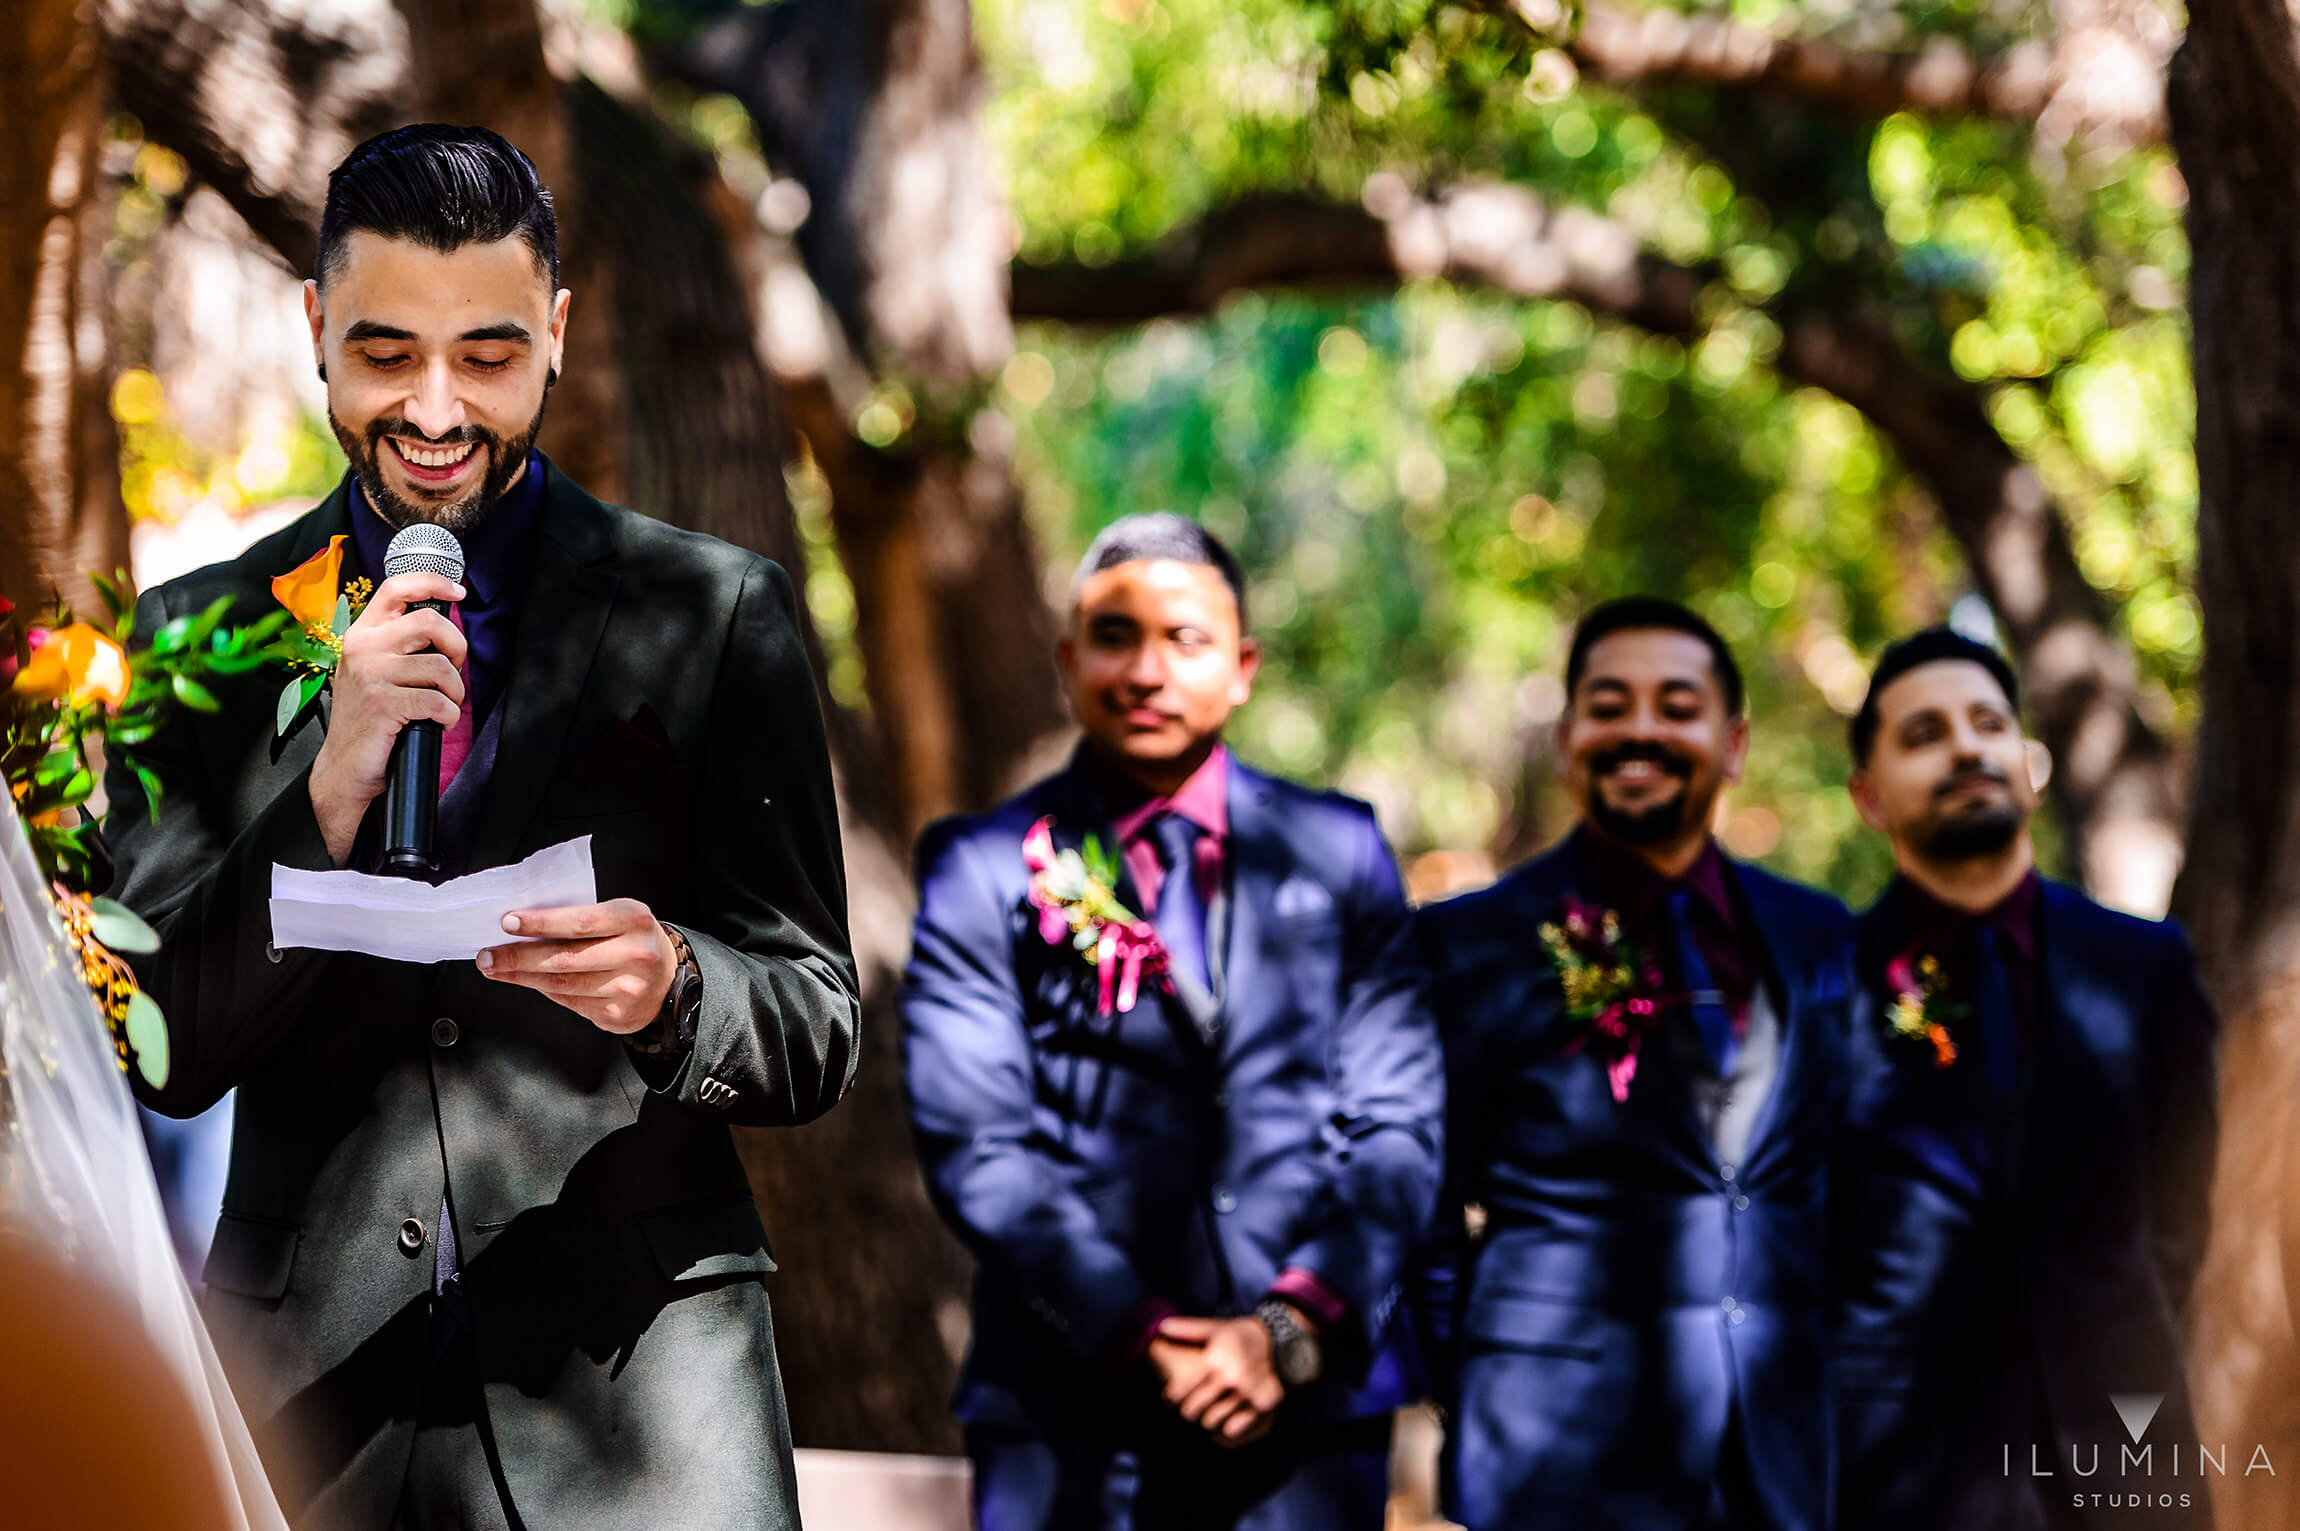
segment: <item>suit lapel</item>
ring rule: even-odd
[[[502,723],[489,799],[470,865],[479,869],[514,861],[528,823],[554,773],[584,697],[602,635],[607,627],[621,574],[608,560],[613,546],[605,508],[574,485],[546,460],[547,473],[533,570],[517,625],[510,671],[499,705]]]
[[[1052,820],[1051,836],[1057,849],[1081,850],[1090,836],[1102,846],[1117,869],[1113,892],[1122,906],[1147,921],[1151,913],[1133,881],[1117,837],[1108,820],[1106,807],[1083,762],[1083,745],[1067,768],[1046,783],[1040,805]],[[1154,1006],[1188,1056],[1202,1057],[1217,1020],[1210,1008],[1200,1014],[1179,993],[1145,982],[1138,1005]]]
[[[1594,1055],[1576,1060],[1591,1071],[1607,1107],[1630,1122],[1641,1120],[1668,1139],[1694,1164],[1714,1169],[1715,1157],[1701,1123],[1684,1073],[1669,1056],[1673,1042],[1667,1031],[1685,1023],[1676,1011],[1664,1009],[1657,1025],[1640,1042],[1637,1070],[1624,1102],[1614,1102],[1604,1081],[1605,1065]],[[1582,859],[1580,832],[1568,838],[1554,854],[1555,879],[1527,880],[1523,890],[1527,901],[1521,922],[1534,961],[1549,964],[1534,938],[1540,924],[1560,919],[1568,891],[1596,906],[1612,908],[1595,889]],[[1558,993],[1554,980],[1548,981],[1547,992]],[[1559,993],[1557,1014],[1563,1016],[1562,997]],[[1591,1053],[1589,1042],[1580,1043],[1585,1055]],[[1576,1026],[1576,1036],[1588,1029]]]
[[[1779,981],[1781,1006],[1779,1051],[1767,1098],[1751,1131],[1746,1158],[1754,1163],[1764,1154],[1790,1105],[1808,1027],[1799,1023],[1809,976],[1802,965],[1802,949],[1794,916],[1764,877],[1743,874],[1737,864],[1733,869],[1735,883],[1758,928],[1764,956]],[[1758,982],[1762,983],[1764,969],[1760,966]]]
[[[2084,1120],[2083,1084],[2094,1076],[2098,1059],[2113,1055],[2121,1041],[2113,1032],[2128,1003],[2120,976],[2085,959],[2097,957],[2086,927],[2089,911],[2080,894],[2048,880],[2043,884],[2040,915],[2042,993],[2033,1050],[2020,1081],[2017,1102],[2012,1112],[2013,1134],[2007,1145],[2006,1177],[2026,1177],[2029,1169],[2048,1177],[2081,1167],[2060,1165],[2061,1154],[2041,1147],[2033,1159],[2023,1125],[2031,1120],[2070,1123]],[[2081,1135],[2057,1132],[2052,1142],[2072,1145]]]
[[[1220,997],[1218,1020],[1226,1034],[1247,1031],[1267,1007],[1265,1001],[1284,990],[1263,971],[1265,958],[1283,961],[1282,954],[1271,954],[1265,944],[1266,924],[1274,910],[1276,890],[1291,867],[1291,855],[1276,821],[1268,782],[1232,758],[1226,795],[1229,837],[1227,849],[1227,927],[1218,982]]]

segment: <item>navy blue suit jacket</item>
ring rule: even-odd
[[[1728,866],[1783,1026],[1779,1066],[1743,1163],[1720,1165],[1669,1050],[1648,1042],[1625,1104],[1613,1100],[1602,1063],[1585,1048],[1535,933],[1569,895],[1590,898],[1576,838],[1484,890],[1422,910],[1418,922],[1448,1063],[1450,1174],[1442,1242],[1417,1295],[1450,1415],[1444,1469],[1450,1513],[1473,1528],[1684,1528],[1702,1522],[1736,1410],[1751,1489],[1775,1527],[1822,1527],[1828,1521],[1832,1431],[1828,1395],[1827,1151],[1844,1109],[1851,972],[1849,915],[1837,901],[1739,862]],[[1473,1244],[1460,1231],[1464,1203],[1484,1208],[1483,1236]]]
[[[918,848],[921,903],[902,1006],[910,1113],[932,1198],[977,1257],[973,1341],[957,1400],[961,1418],[1060,1436],[1118,1428],[1134,1388],[1121,1385],[1112,1346],[1128,1316],[1154,1295],[1193,1315],[1248,1313],[1282,1268],[1304,1266],[1348,1302],[1354,1332],[1334,1348],[1364,1364],[1386,1337],[1406,1258],[1430,1218],[1442,1169],[1443,1065],[1410,958],[1409,924],[1395,863],[1366,804],[1255,773],[1232,759],[1228,785],[1226,1003],[1210,1041],[1174,999],[1147,986],[1133,1010],[1098,1016],[1096,975],[1071,948],[1045,942],[1030,907],[1022,841],[1036,819],[1051,815],[1058,847],[1092,836],[1115,849],[1098,795],[1078,763],[988,813],[932,825]],[[1301,1406],[1346,1415],[1394,1408],[1405,1392],[1392,1356],[1369,1389],[1330,1388]]]
[[[2047,1499],[2064,1523],[2087,1523],[2066,1493],[2188,1492],[2192,1504],[2149,1512],[2098,1508],[2104,1526],[2208,1524],[2183,1369],[2182,1309],[2202,1252],[2216,1121],[2213,1017],[2180,929],[2106,910],[2074,889],[2047,881],[2039,903],[2042,1016],[2014,1109],[1993,1108],[1964,1064],[1935,1068],[1929,1050],[1891,1036],[1882,1012],[1892,1001],[1883,970],[1909,939],[1888,898],[1861,918],[1855,1117],[1843,1145],[1845,1312],[1839,1384],[1845,1452],[1840,1519],[1847,1528],[2042,1527]],[[2110,1394],[2165,1395],[2140,1444],[2154,1444],[2153,1476],[2122,1473],[2120,1448],[2132,1443]],[[2102,1461],[2101,1475],[2076,1481],[2068,1456],[2073,1444],[2079,1466]],[[2172,1445],[2180,1445],[2182,1479],[2170,1479]]]

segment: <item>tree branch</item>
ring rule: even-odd
[[[1815,309],[1774,314],[1785,335],[1774,364],[1787,379],[1826,390],[1861,411],[1930,490],[2025,671],[2038,732],[2057,760],[2055,786],[2090,885],[2125,904],[2159,906],[2177,861],[2181,804],[2170,751],[2137,710],[2135,667],[2098,593],[2083,579],[2057,508],[2033,468],[2006,445],[1986,415],[1980,390],[1917,364],[1878,322]],[[1142,258],[1098,270],[1017,263],[1012,278],[1015,317],[1092,324],[1138,323],[1161,315],[1209,313],[1227,294],[1278,285],[1355,290],[1432,276],[1527,297],[1571,299],[1621,322],[1691,340],[1706,331],[1698,296],[1713,274],[1652,256],[1626,227],[1583,209],[1549,207],[1523,187],[1481,182],[1422,197],[1392,175],[1370,179],[1362,208],[1273,196],[1232,205]]]
[[[1711,275],[1642,252],[1635,235],[1614,221],[1575,207],[1552,209],[1522,186],[1472,182],[1423,198],[1393,174],[1370,177],[1362,208],[1292,196],[1255,197],[1230,205],[1141,258],[1102,267],[1016,263],[1010,276],[1013,317],[1095,325],[1135,324],[1160,315],[1210,313],[1232,292],[1278,286],[1349,289],[1390,286],[1414,278],[1439,277],[1528,297],[1573,299],[1645,328],[1681,336],[1696,331],[1695,299]]]
[[[2025,41],[1996,54],[1982,53],[1948,37],[1934,37],[1914,51],[1863,50],[1820,39],[1782,37],[1723,17],[1595,3],[1587,6],[1570,38],[1555,38],[1563,10],[1556,0],[1482,0],[1486,8],[1511,17],[1541,41],[1555,40],[1584,74],[1620,86],[1672,83],[1765,90],[1807,105],[1870,121],[1901,111],[1938,119],[1977,117],[2033,125],[2047,141],[2123,145],[2158,142],[2165,135],[2165,69],[2172,45],[2170,27],[2141,14],[2071,16],[2055,42]]]
[[[225,0],[184,0],[171,4],[101,0],[100,13],[117,101],[142,121],[148,137],[182,155],[195,179],[217,190],[258,236],[299,274],[309,276],[328,171],[356,142],[396,121],[407,56],[404,34],[357,14],[272,15],[266,7]]]

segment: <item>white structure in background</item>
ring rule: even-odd
[[[236,1486],[239,1502],[227,1524],[249,1531],[285,1531],[285,1524],[176,1257],[128,1087],[106,1029],[55,920],[45,885],[12,804],[0,793],[0,1061],[6,1064],[0,1185],[0,1237],[23,1239],[91,1283],[105,1287],[138,1320],[151,1348],[178,1378],[191,1402],[220,1481]]]

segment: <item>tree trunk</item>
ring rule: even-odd
[[[100,166],[104,96],[100,44],[90,5],[80,0],[24,0],[0,14],[0,96],[8,100],[6,142],[0,145],[0,593],[30,609],[57,597],[86,613],[96,607],[85,572],[110,573],[126,564],[126,523],[118,492],[117,446],[108,409],[107,279],[104,256],[112,204]]]
[[[690,80],[742,100],[768,153],[805,185],[811,211],[795,236],[808,273],[859,359],[882,359],[929,394],[903,440],[882,448],[859,440],[851,420],[857,401],[832,382],[827,366],[778,364],[792,414],[831,486],[833,526],[857,597],[858,633],[873,714],[886,750],[896,823],[907,837],[936,816],[994,801],[1043,761],[1065,724],[1052,670],[1053,624],[1040,585],[1039,562],[1005,458],[1006,422],[963,402],[1011,353],[1003,212],[976,120],[984,83],[962,0],[792,0],[790,4],[725,16],[668,64]]]
[[[2300,1070],[2300,776],[2293,754],[2300,732],[2300,532],[2290,501],[2300,466],[2300,262],[2300,40],[2291,10],[2274,0],[2223,0],[2195,10],[2172,76],[2172,134],[2188,181],[2199,476],[2198,583],[2206,650],[2190,855],[2177,895],[2224,1019],[2222,1127],[2212,1241],[2195,1302],[2195,1376],[2206,1438],[2265,1442],[2276,1460],[2300,1459],[2300,1350],[2293,1331],[2300,1286],[2300,1218],[2300,1155],[2292,1148]],[[2227,1480],[2221,1525],[2245,1531],[2300,1523],[2300,1484],[2284,1475]]]

